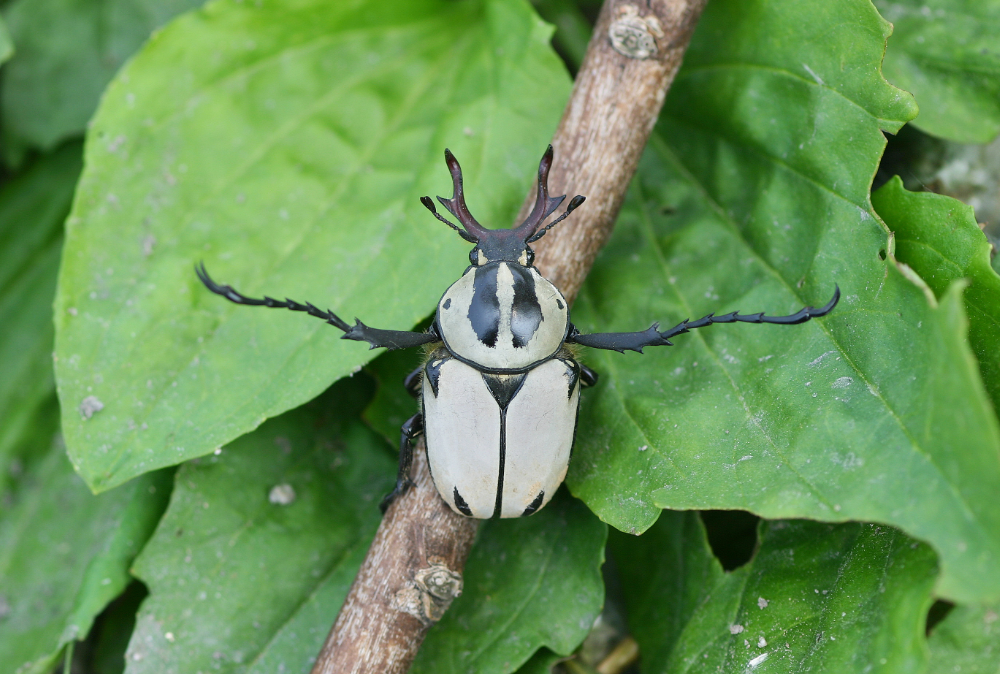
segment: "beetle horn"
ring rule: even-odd
[[[552,212],[556,210],[565,198],[565,194],[558,197],[549,197],[547,182],[553,160],[554,152],[551,143],[547,148],[539,164],[537,193],[534,207],[523,223],[517,227],[515,231],[522,239],[526,240],[534,234],[538,227]]]
[[[465,202],[462,171],[458,161],[449,149],[445,149],[445,159],[452,177],[454,190],[452,198],[448,199],[438,196],[440,202],[462,225],[471,236],[478,240],[489,234],[489,230],[481,226],[471,214]]]

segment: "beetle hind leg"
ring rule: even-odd
[[[597,384],[599,379],[598,373],[585,365],[579,363],[581,370],[581,375],[580,379],[582,388],[588,388]]]
[[[413,485],[410,475],[413,455],[413,442],[424,432],[423,414],[417,413],[401,425],[401,430],[399,467],[396,484],[393,490],[383,498],[380,504],[380,510],[384,514],[390,505],[409,488]]]

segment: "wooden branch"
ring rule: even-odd
[[[455,514],[438,495],[430,478],[422,437],[415,447],[412,474],[415,485],[389,507],[329,636],[312,670],[312,674],[352,674],[401,673],[407,671],[429,627],[438,620],[461,590],[461,574],[479,522]]]
[[[568,104],[553,140],[555,155],[549,178],[550,193],[587,196],[587,200],[566,222],[554,228],[535,244],[537,268],[573,302],[598,252],[610,234],[643,151],[706,0],[607,0],[604,4]],[[518,223],[525,218],[535,198],[530,194],[519,214]]]
[[[569,101],[553,141],[556,159],[548,180],[553,193],[584,194],[588,201],[565,223],[555,228],[536,244],[536,266],[573,301],[599,249],[607,240],[642,152],[706,0],[607,0],[603,7]],[[422,439],[414,449],[413,479],[416,485],[389,508],[311,674],[400,674],[408,670],[426,634],[461,591],[461,574],[479,522],[455,514],[438,496],[428,472]],[[530,194],[517,221],[522,221],[534,200]]]

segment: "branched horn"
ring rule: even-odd
[[[552,212],[556,210],[565,198],[565,194],[558,197],[549,197],[547,184],[549,172],[552,165],[554,153],[552,145],[549,145],[544,153],[539,165],[537,191],[535,204],[531,212],[523,223],[516,228],[516,232],[521,239],[526,240],[533,235],[539,226]]]
[[[454,192],[452,198],[448,199],[438,196],[440,202],[462,225],[469,234],[477,240],[488,234],[489,230],[481,226],[471,214],[465,202],[462,172],[460,165],[450,150],[446,148],[445,153],[446,162],[453,179]]]

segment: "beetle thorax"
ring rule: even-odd
[[[438,306],[437,318],[438,328],[447,348],[459,358],[478,368],[493,371],[522,371],[553,356],[563,344],[569,320],[567,304],[563,294],[533,268],[505,260],[471,268],[445,292]]]

